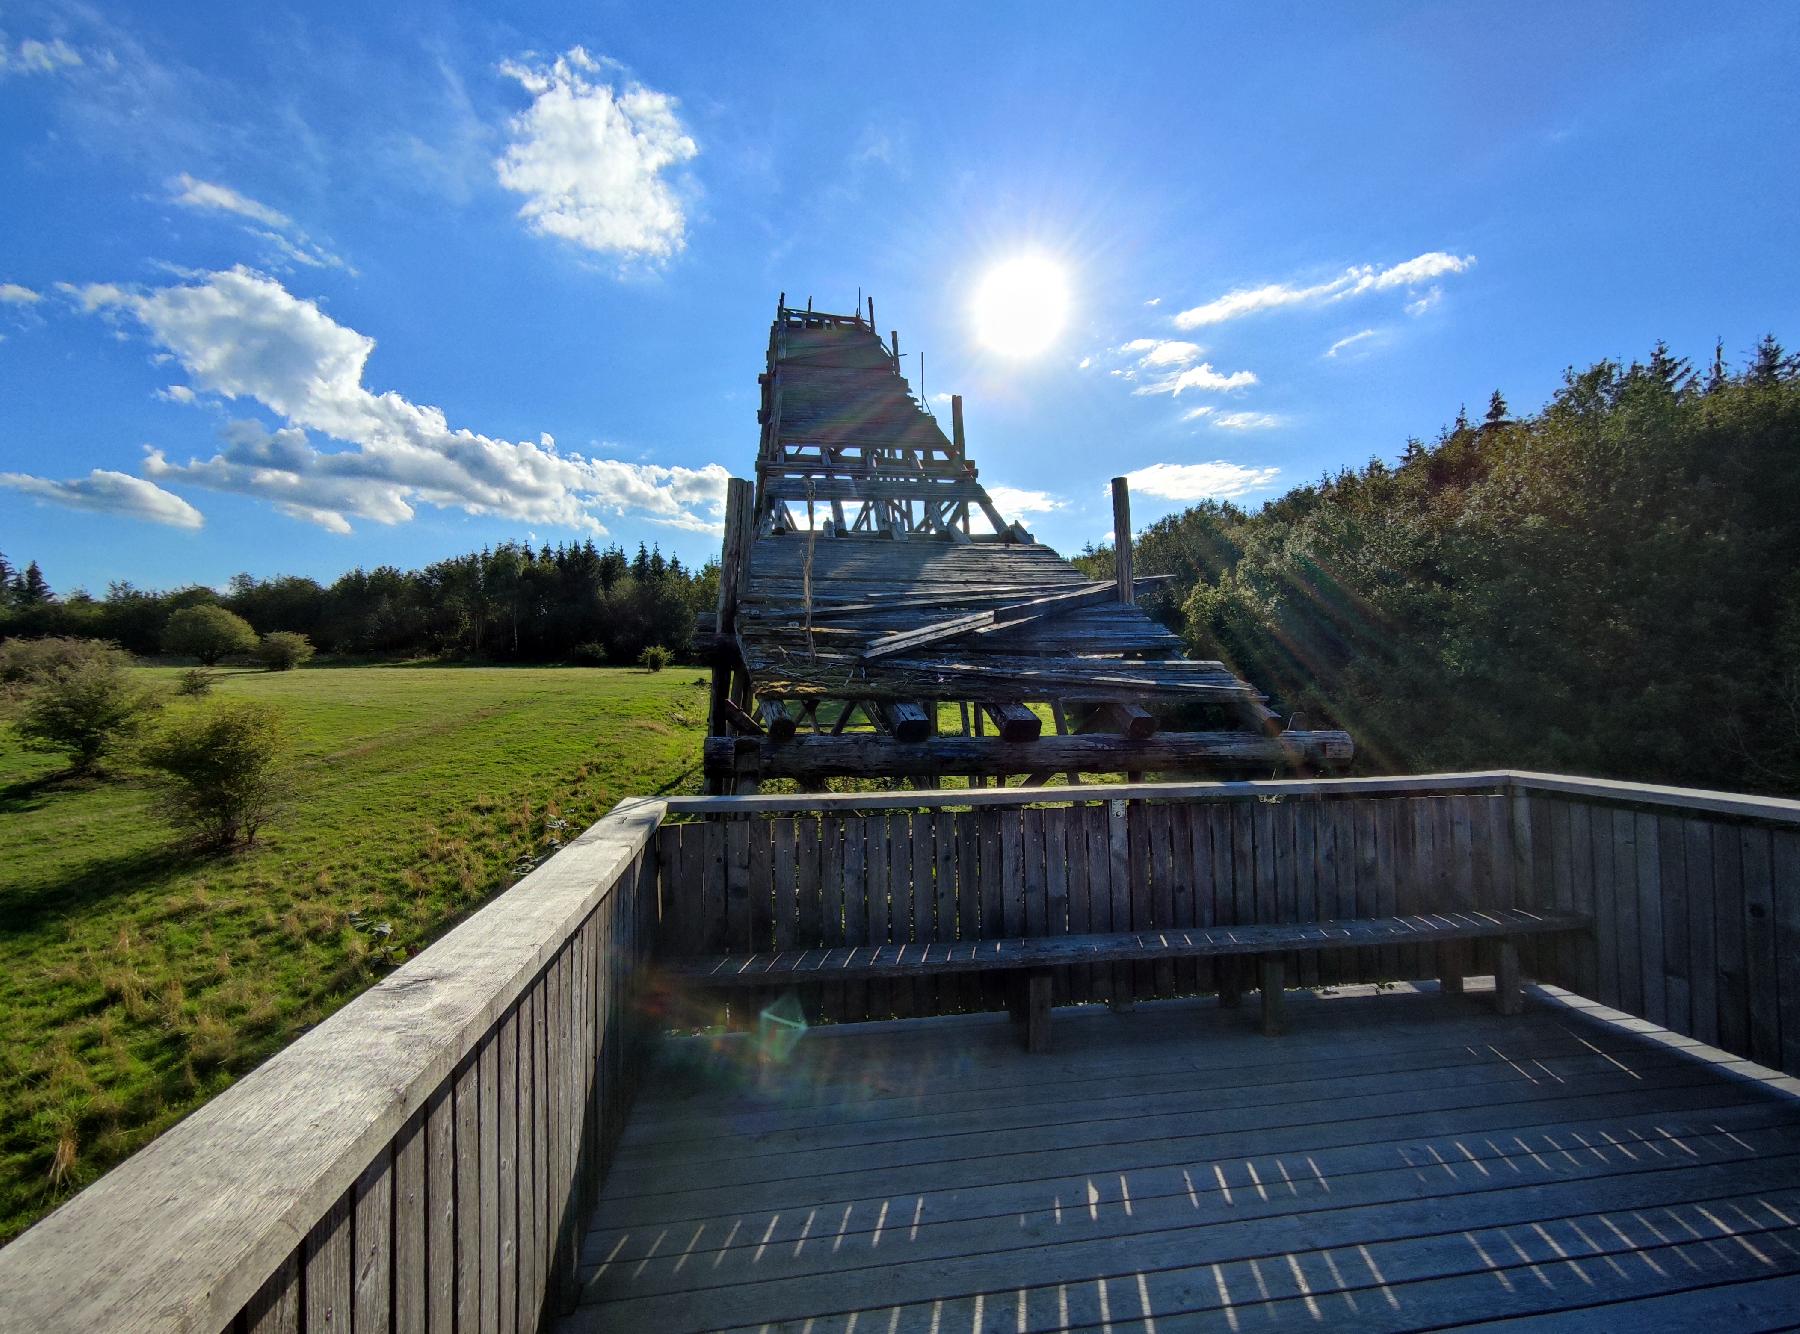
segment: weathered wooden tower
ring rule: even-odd
[[[949,775],[980,784],[1019,775],[1028,786],[1058,773],[1214,773],[1222,776],[1341,767],[1353,753],[1347,733],[1283,731],[1257,691],[1217,662],[1186,660],[1179,640],[1136,607],[1126,484],[1115,479],[1115,578],[1094,582],[997,510],[966,453],[961,398],[953,398],[950,437],[914,397],[900,369],[897,333],[884,343],[874,325],[874,304],[845,316],[788,307],[783,296],[772,324],[758,418],[762,430],[754,482],[730,481],[716,629],[713,701],[704,763],[712,791],[752,791],[765,779],[790,778],[811,786],[830,776],[895,777],[934,787]],[[1159,714],[1172,710],[1207,730],[1163,731]],[[956,730],[940,727],[942,705],[956,706]],[[1042,712],[1049,712],[1056,735],[1044,736]]]

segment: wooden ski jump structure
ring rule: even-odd
[[[873,301],[846,316],[787,306],[784,293],[771,328],[758,417],[761,433],[754,483],[732,478],[727,499],[706,772],[714,792],[754,791],[765,779],[788,778],[814,788],[831,776],[904,778],[926,787],[958,774],[977,786],[1019,775],[1028,787],[1059,773],[1206,773],[1223,777],[1341,769],[1353,753],[1347,733],[1283,729],[1259,692],[1217,662],[1188,660],[1178,639],[1137,607],[1134,597],[1152,581],[1133,576],[1128,492],[1123,478],[1113,479],[1115,568],[1112,580],[1093,580],[998,511],[967,454],[961,396],[953,397],[949,437],[901,375],[898,333],[885,342],[876,331]],[[1164,731],[1161,718],[1171,712],[1205,730]],[[955,706],[956,731],[940,727],[940,705]],[[1049,712],[1056,734],[1043,735],[1043,712]]]

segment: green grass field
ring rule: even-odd
[[[293,798],[253,850],[221,858],[189,855],[155,813],[151,791],[126,771],[101,781],[68,782],[58,757],[24,752],[0,722],[0,1242],[12,1235],[370,984],[522,873],[523,861],[549,852],[626,795],[698,790],[707,693],[692,671],[404,667],[227,673],[217,691],[276,704],[290,732]],[[168,682],[173,670],[145,669],[146,677]]]

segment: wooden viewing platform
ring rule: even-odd
[[[1551,1319],[1581,1329],[1792,1326],[1800,1304],[1800,802],[1509,771],[1405,777],[631,800],[425,951],[0,1251],[0,1330],[452,1331],[743,1326],[803,1329],[1408,1328]],[[1235,1008],[1233,962],[1205,952],[1070,956],[1040,972],[1059,1038],[1046,1055],[1019,1049],[1004,974],[978,970],[711,990],[661,965],[701,956],[905,949],[1103,936],[1267,943],[1281,930],[1305,950],[1257,957],[1289,989],[1288,1035],[1266,1038]],[[1517,922],[1533,916],[1580,928],[1495,940],[1388,931],[1313,949],[1331,922]],[[1534,985],[1523,1015],[1495,1015],[1467,994],[1512,953]]]

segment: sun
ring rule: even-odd
[[[977,287],[972,306],[976,335],[987,348],[1008,358],[1030,358],[1046,350],[1062,331],[1068,316],[1069,290],[1063,267],[1041,255],[1027,254],[1000,263],[986,273]]]

